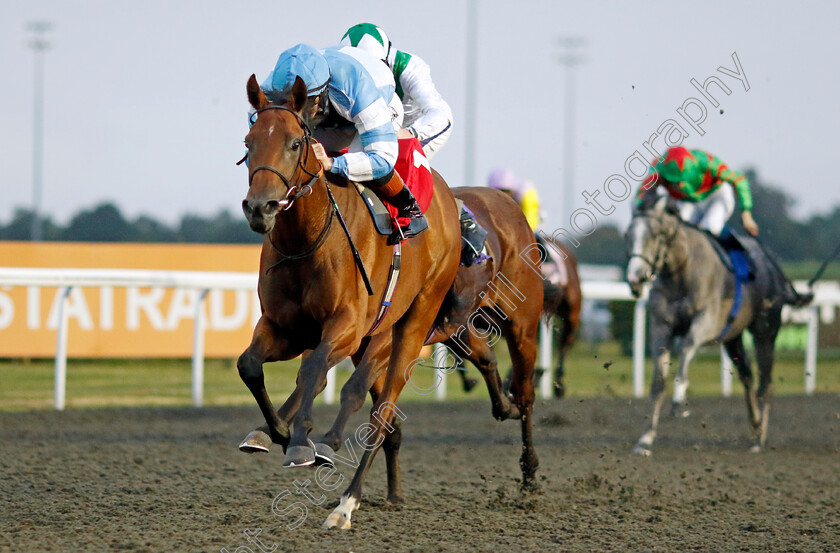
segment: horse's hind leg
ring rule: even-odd
[[[535,477],[539,462],[533,443],[533,430],[532,419],[535,396],[533,377],[537,346],[536,341],[538,318],[531,318],[522,325],[522,321],[515,321],[505,332],[508,347],[514,367],[511,386],[514,401],[519,411],[521,423],[522,453],[520,459],[520,467],[523,475],[522,490],[527,492],[539,490],[539,486]]]
[[[386,462],[388,492],[387,497],[387,502],[393,505],[401,505],[405,503],[401,486],[401,478],[399,466],[399,451],[401,444],[402,433],[401,432],[401,417],[394,416],[391,421],[392,430],[386,434],[382,447],[385,454]],[[370,389],[370,395],[375,405],[378,400],[384,385],[385,376],[384,371]]]
[[[579,324],[579,313],[574,313],[569,303],[569,299],[565,299],[559,307],[557,315],[560,321],[560,331],[558,334],[558,363],[555,369],[553,387],[553,392],[555,397],[560,398],[564,397],[566,393],[565,379],[565,358],[574,340],[574,335]]]
[[[339,505],[330,513],[323,525],[324,528],[350,529],[352,513],[359,508],[363,482],[378,450],[384,444],[387,434],[395,432],[397,427],[392,423],[398,418],[404,419],[405,415],[396,407],[396,401],[411,375],[411,370],[423,344],[429,328],[433,325],[435,316],[441,304],[433,300],[443,297],[443,291],[438,291],[438,296],[431,289],[428,296],[418,296],[403,318],[394,326],[393,335],[392,351],[382,388],[372,410],[366,434],[367,442],[364,446],[365,451],[349,486],[342,495]]]
[[[510,418],[519,418],[520,414],[516,406],[512,404],[504,391],[504,387],[497,369],[497,360],[492,348],[486,341],[476,337],[467,330],[455,335],[458,341],[451,339],[444,343],[451,352],[464,354],[466,358],[474,364],[484,379],[490,396],[492,412],[494,418],[501,421]]]
[[[353,359],[356,369],[342,388],[340,400],[340,410],[331,428],[316,445],[316,455],[330,459],[334,458],[331,452],[337,451],[341,448],[343,434],[349,417],[363,407],[368,392],[374,384],[384,373],[386,369],[391,350],[391,338],[390,333],[384,332],[372,338],[363,351],[354,354]]]
[[[739,377],[744,387],[745,398],[749,421],[751,426],[753,437],[755,443],[753,447],[759,447],[761,430],[760,425],[761,425],[760,416],[757,404],[756,392],[753,386],[753,375],[749,358],[742,341],[742,333],[724,344],[727,352],[733,363],[737,368]]]
[[[750,450],[757,451],[764,448],[766,441],[769,416],[770,409],[773,393],[772,370],[774,362],[774,354],[775,332],[771,338],[756,336],[755,343],[756,355],[760,374],[757,394],[758,404],[761,418],[760,429],[757,442]]]

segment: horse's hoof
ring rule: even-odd
[[[320,466],[335,466],[334,457],[334,450],[328,445],[324,443],[314,443],[315,465]]]
[[[647,446],[640,445],[636,445],[633,450],[633,454],[641,456],[648,457],[652,455],[652,450]]]
[[[675,402],[676,403],[672,403],[671,416],[678,418],[686,418],[690,416],[691,412],[687,404]]]
[[[463,392],[468,393],[473,390],[478,383],[478,380],[475,378],[468,378],[463,381]]]
[[[535,479],[531,478],[524,482],[523,482],[520,488],[523,494],[539,494],[541,489],[540,485]]]
[[[386,504],[393,506],[401,506],[405,504],[405,499],[401,496],[389,496],[386,500]]]
[[[756,444],[756,445],[751,446],[748,451],[751,453],[759,453],[762,451],[762,447],[761,446]]]
[[[248,434],[244,440],[239,445],[239,450],[248,453],[268,453],[272,444],[271,437],[266,433],[260,430],[254,430]]]
[[[283,466],[288,468],[314,465],[316,458],[314,445],[310,440],[309,445],[303,446],[290,446],[287,448],[285,457],[283,462]]]
[[[327,518],[322,527],[325,529],[338,528],[342,530],[351,529],[351,523],[350,518],[343,513],[332,512]]]

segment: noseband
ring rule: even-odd
[[[253,168],[249,175],[249,186],[251,185],[255,174],[261,171],[268,171],[274,173],[283,181],[287,188],[287,192],[285,196],[279,203],[283,211],[289,210],[297,199],[311,194],[314,182],[318,179],[319,173],[313,173],[306,168],[309,159],[312,136],[310,128],[297,112],[285,106],[277,105],[271,105],[255,111],[252,117],[262,112],[270,110],[281,110],[289,112],[295,116],[304,132],[303,141],[299,153],[296,167],[291,179],[287,178],[281,171],[270,165],[261,165]],[[309,177],[309,181],[304,185],[299,187],[291,182],[297,175],[299,169]],[[247,156],[236,165],[246,160]],[[304,150],[307,155],[304,157]]]

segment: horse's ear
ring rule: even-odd
[[[258,110],[264,108],[269,103],[264,93],[261,89],[254,74],[252,74],[248,80],[246,87],[248,99],[253,108]]]
[[[666,210],[667,205],[668,207],[669,196],[665,195],[659,198],[656,202],[653,207],[653,212],[658,215],[663,214]]]
[[[307,99],[307,88],[305,83],[300,76],[296,76],[294,83],[291,90],[291,100],[293,109],[297,112],[301,112]]]

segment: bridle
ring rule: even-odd
[[[677,236],[679,228],[679,224],[675,225],[673,233],[668,236],[663,231],[659,231],[654,235],[657,241],[657,247],[652,260],[642,253],[629,253],[628,260],[636,257],[640,259],[649,266],[651,273],[651,280],[655,279],[656,275],[662,267],[667,253]],[[637,215],[638,218],[650,219],[650,215]]]
[[[296,200],[301,197],[308,196],[312,193],[312,186],[318,179],[320,172],[313,172],[307,169],[311,149],[310,147],[312,139],[311,131],[308,125],[298,113],[289,107],[280,105],[271,105],[255,110],[252,117],[262,112],[273,110],[281,110],[289,112],[295,116],[304,132],[303,142],[299,151],[296,167],[291,179],[287,178],[281,171],[270,165],[260,165],[250,170],[249,177],[249,186],[251,185],[255,174],[261,171],[270,171],[279,177],[287,187],[287,192],[285,196],[279,203],[283,211],[290,209]],[[293,185],[292,181],[297,177],[299,170],[311,178],[304,186]],[[247,154],[237,164],[241,164],[247,158]]]
[[[255,175],[260,171],[268,171],[278,176],[287,187],[287,192],[284,198],[278,202],[283,212],[289,210],[297,199],[311,195],[313,185],[319,178],[321,171],[313,172],[307,169],[311,150],[312,135],[309,127],[299,113],[289,107],[281,105],[270,105],[256,110],[250,117],[256,117],[259,113],[271,110],[283,110],[294,115],[304,132],[303,139],[299,152],[295,169],[291,179],[286,177],[280,170],[270,165],[259,165],[250,170],[249,177],[249,188]],[[324,243],[336,214],[337,206],[327,183],[327,191],[330,198],[330,206],[327,220],[319,235],[310,247],[298,254],[286,254],[276,245],[269,233],[269,241],[280,256],[279,260],[266,271],[268,272],[286,261],[302,259],[314,254]],[[309,178],[308,182],[300,187],[296,184],[292,184],[298,177],[299,172],[303,172]],[[247,159],[247,154],[237,164],[237,166]]]

